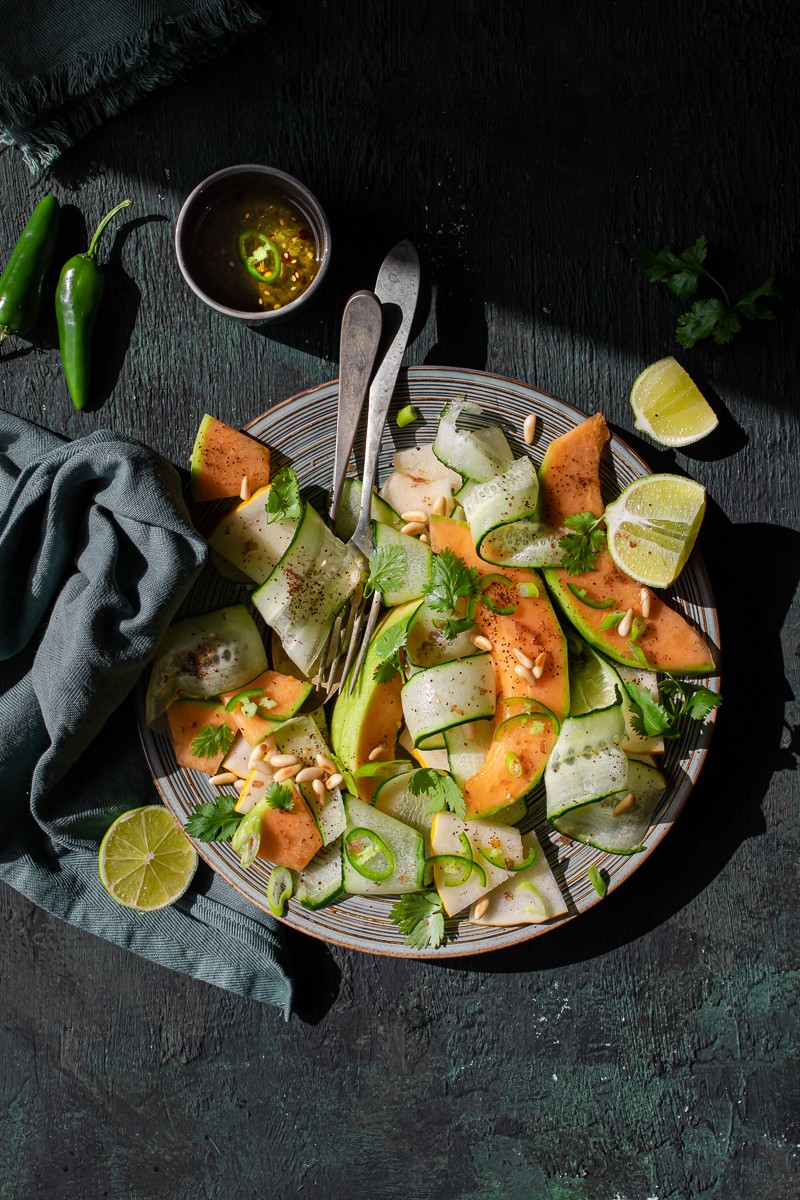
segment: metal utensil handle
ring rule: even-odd
[[[359,290],[350,297],[343,311],[340,341],[340,373],[338,401],[336,445],[329,516],[331,522],[336,523],[344,483],[356,434],[376,357],[382,332],[382,311],[377,296],[366,290]]]

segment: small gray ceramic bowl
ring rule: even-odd
[[[331,249],[331,235],[327,217],[319,202],[310,190],[296,178],[275,168],[254,164],[240,164],[217,171],[198,184],[185,200],[180,210],[175,229],[175,249],[180,270],[192,291],[209,307],[230,318],[254,325],[282,320],[294,314],[315,296],[322,284],[329,265]],[[319,268],[315,278],[299,297],[278,309],[258,310],[243,310],[230,307],[216,299],[199,285],[192,268],[192,245],[200,222],[217,203],[238,190],[261,189],[275,193],[297,208],[311,231],[318,252]]]

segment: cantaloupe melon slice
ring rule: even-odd
[[[167,717],[177,761],[182,766],[200,771],[211,776],[216,774],[230,746],[221,748],[218,754],[211,757],[197,756],[191,750],[193,740],[202,728],[209,725],[216,727],[225,726],[235,734],[236,726],[230,714],[226,713],[224,705],[214,700],[182,699],[174,702],[167,711]]]
[[[255,689],[261,689],[262,697],[252,697],[255,703],[262,706],[262,711],[251,717],[245,716],[240,703],[230,715],[235,727],[252,748],[259,743],[273,731],[278,721],[290,718],[297,712],[312,690],[312,684],[273,671],[267,670],[236,692],[226,692],[221,697],[223,704],[229,703],[236,695]]]
[[[200,423],[192,452],[190,469],[192,497],[197,502],[216,500],[240,496],[243,477],[247,476],[250,493],[268,484],[270,480],[270,452],[267,446],[246,434],[233,428],[209,414],[205,414]]]

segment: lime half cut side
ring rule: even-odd
[[[184,894],[196,871],[198,858],[194,847],[168,811],[159,804],[133,810],[123,814],[110,826],[100,845],[98,864],[100,879],[107,892],[120,905],[142,912],[154,911],[172,904]]]
[[[670,586],[678,576],[691,552],[704,515],[706,499],[705,489],[696,481],[669,474],[655,474],[638,479],[622,492],[618,499],[607,506],[605,512],[609,552],[617,566],[635,580],[651,587],[664,588]]]
[[[718,426],[718,418],[689,375],[673,357],[667,357],[648,366],[635,380],[630,396],[637,429],[650,435],[656,442],[669,447],[683,447],[698,441]]]

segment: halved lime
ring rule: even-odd
[[[616,565],[634,579],[651,587],[662,588],[671,585],[678,576],[692,549],[704,515],[706,498],[705,488],[693,480],[670,474],[655,474],[638,479],[622,492],[618,499],[607,506],[604,515],[607,529],[608,549]]]
[[[689,375],[673,357],[667,357],[650,365],[636,378],[631,391],[630,400],[635,416],[634,427],[648,434],[660,444],[671,447],[681,447],[694,443],[709,434],[718,424],[718,418]]]
[[[107,892],[118,904],[142,912],[153,911],[170,905],[184,894],[196,871],[198,858],[195,848],[168,811],[159,804],[133,810],[123,814],[110,826],[100,845],[98,864],[100,879]]]

